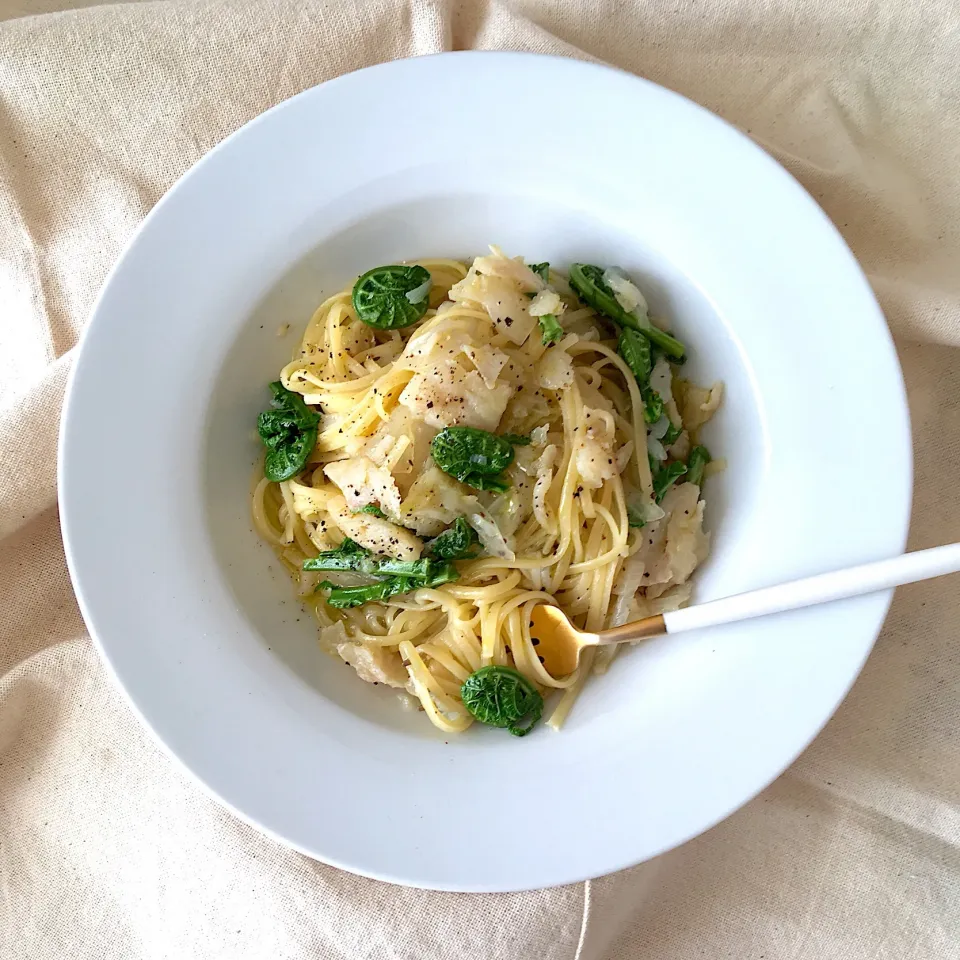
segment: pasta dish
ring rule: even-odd
[[[548,724],[559,728],[589,674],[605,670],[618,647],[590,648],[572,676],[551,676],[543,666],[529,628],[531,610],[539,603],[557,604],[580,629],[595,631],[680,607],[691,597],[690,577],[709,549],[703,522],[702,481],[716,466],[697,434],[720,404],[722,387],[699,388],[681,376],[687,349],[649,309],[641,291],[619,268],[576,263],[563,273],[546,263],[526,264],[494,248],[470,262],[435,259],[377,267],[319,305],[292,360],[270,386],[273,404],[257,420],[265,454],[252,497],[255,525],[291,573],[299,597],[317,617],[321,647],[351,666],[362,680],[394,688],[445,733],[461,732],[478,719],[522,736],[540,718],[546,696],[557,693]]]

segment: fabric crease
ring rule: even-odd
[[[960,958],[960,661],[956,644],[960,607],[953,580],[900,590],[875,651],[836,716],[799,760],[755,800],[700,838],[650,863],[584,884],[512,895],[459,895],[408,890],[352,876],[288,851],[225,812],[155,746],[114,688],[83,626],[66,571],[56,509],[57,429],[73,352],[102,282],[139,223],[176,179],[226,136],[273,105],[318,83],[377,62],[452,49],[516,49],[605,61],[671,88],[725,117],[781,160],[818,201],[856,252],[886,312],[904,367],[915,433],[916,485],[911,547],[960,539],[960,497],[955,480],[960,444],[960,184],[960,5],[942,0],[905,7],[890,0],[417,0],[156,0],[93,7],[74,0],[0,0],[0,609],[0,960],[449,960],[613,960],[719,958],[802,960]],[[839,458],[849,424],[820,397],[802,398],[836,436]],[[532,116],[546,123],[576,123],[546,89]],[[426,125],[430,104],[399,104]],[[122,478],[136,478],[135,438]],[[331,131],[331,149],[349,149],[344,132]],[[426,136],[443,137],[443,118],[432,118]],[[463,107],[484,106],[480,90]],[[138,533],[148,547],[151,518]]]

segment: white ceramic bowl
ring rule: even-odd
[[[649,644],[620,657],[607,675],[592,679],[561,734],[542,727],[522,741],[482,727],[448,743],[428,724],[318,650],[314,626],[295,601],[287,577],[250,528],[248,508],[256,412],[316,304],[370,266],[419,255],[471,256],[492,241],[535,260],[615,262],[627,268],[690,346],[695,380],[724,379],[728,396],[707,440],[730,467],[707,487],[713,555],[697,577],[697,598],[706,599],[897,552],[904,546],[912,481],[909,428],[899,367],[883,318],[851,254],[817,205],[775,162],[731,127],[677,95],[629,75],[578,62],[521,55],[470,53],[391,63],[340,78],[281,104],[228,139],[181,180],[148,217],[108,280],[84,337],[65,411],[61,451],[61,504],[69,564],[86,621],[130,702],[166,748],[234,812],[294,848],[352,871],[400,883],[465,891],[514,890],[569,882],[626,867],[681,843],[726,816],[772,780],[811,740],[844,696],[870,649],[889,603],[885,594]]]

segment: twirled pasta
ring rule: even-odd
[[[674,483],[656,503],[650,456],[666,435],[672,455],[683,456],[695,441],[684,426],[699,427],[720,403],[719,386],[705,392],[675,377],[665,357],[657,359],[653,375],[666,411],[659,424],[645,424],[642,388],[618,349],[616,327],[578,300],[562,276],[551,270],[548,281],[494,249],[469,264],[441,259],[415,261],[430,273],[429,308],[419,322],[399,330],[378,330],[357,319],[348,288],[327,299],[311,318],[295,356],[281,371],[280,381],[321,416],[313,451],[300,475],[275,483],[260,474],[252,497],[256,528],[289,569],[300,598],[319,620],[321,646],[350,664],[362,679],[395,687],[446,733],[464,731],[473,720],[460,699],[460,686],[471,673],[488,664],[513,666],[545,692],[561,692],[548,723],[560,726],[590,670],[604,670],[617,648],[585,653],[577,674],[554,678],[541,665],[529,627],[531,608],[539,602],[557,603],[580,627],[593,631],[679,606],[690,597],[689,576],[708,551],[699,484]],[[459,580],[347,609],[334,609],[316,588],[323,575],[303,570],[303,561],[350,539],[378,554],[419,558],[425,542],[459,517],[477,531],[484,554],[458,563]],[[473,489],[443,472],[430,459],[430,442],[439,430],[454,424],[530,438],[503,475],[510,487],[503,493]],[[550,309],[562,328],[560,341],[546,347],[540,336],[538,310]],[[358,512],[373,503],[384,516]],[[358,582],[357,574],[344,574],[337,583]]]

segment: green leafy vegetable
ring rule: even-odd
[[[643,413],[644,421],[648,424],[655,424],[660,420],[664,413],[664,404],[662,398],[659,393],[651,388],[647,388],[641,391],[641,395],[644,402]]]
[[[673,445],[679,438],[682,433],[682,427],[674,424],[671,422],[661,441],[664,447],[667,448]]]
[[[554,314],[545,314],[537,318],[541,329],[541,341],[544,346],[549,346],[561,340],[565,332]]]
[[[380,506],[370,503],[353,512],[358,513],[371,515],[383,519],[386,517]]]
[[[347,537],[335,550],[325,551],[303,562],[303,570],[325,572],[350,571],[376,578],[374,583],[341,588],[328,581],[321,582],[316,589],[329,589],[327,603],[335,607],[351,607],[423,587],[432,587],[458,579],[459,575],[453,564],[443,557],[405,561],[373,554]]]
[[[324,572],[339,571],[351,571],[374,577],[399,576],[425,581],[431,580],[445,567],[442,562],[427,558],[411,561],[405,561],[374,554],[347,538],[335,550],[321,552],[318,556],[306,559],[303,563],[303,570]]]
[[[504,492],[510,487],[499,475],[513,462],[514,452],[510,441],[489,432],[477,428],[456,426],[446,428],[439,432],[431,443],[431,453],[435,462],[443,471],[476,489]]]
[[[407,577],[427,583],[433,581],[444,565],[440,562],[426,557],[415,561],[403,561],[388,557],[377,557],[376,566],[372,573],[377,576],[392,575]]]
[[[370,584],[340,588],[329,581],[322,581],[316,588],[330,590],[325,602],[331,606],[342,608],[359,606],[371,601],[382,600],[395,595],[426,587],[434,587],[459,579],[459,574],[452,563],[426,560],[414,562],[421,565],[426,575],[395,575],[387,576]],[[398,570],[403,569],[404,561],[394,561]],[[389,568],[385,563],[380,570],[385,573]]]
[[[526,446],[531,444],[532,438],[528,435],[522,435],[510,433],[499,434],[501,439],[505,440],[509,443],[515,446]]]
[[[652,370],[651,345],[648,339],[633,329],[625,328],[620,331],[617,348],[618,352],[632,371],[640,389],[648,387]]]
[[[348,608],[362,605],[371,601],[382,600],[394,595],[404,593],[414,588],[410,580],[402,577],[392,577],[366,585],[347,587],[338,587],[328,581],[323,581],[317,589],[329,589],[330,592],[326,599],[328,605],[338,608]]]
[[[268,384],[272,394],[271,403],[274,409],[260,413],[257,424],[259,436],[267,448],[264,473],[268,480],[276,482],[287,480],[299,473],[303,468],[316,443],[320,416],[305,405],[301,395],[285,389],[280,381]]]
[[[537,318],[541,331],[541,338],[543,346],[549,346],[563,338],[564,331],[554,314],[546,314]],[[549,283],[549,262],[534,264],[528,264],[529,268],[542,279],[544,283]],[[529,293],[529,297],[533,298],[536,294]]]
[[[643,415],[646,423],[653,424],[659,421],[664,411],[664,405],[661,395],[650,386],[650,377],[653,365],[651,343],[645,336],[631,328],[622,328],[618,341],[618,352],[632,371],[639,387],[644,404]]]
[[[453,563],[446,560],[436,563],[430,570],[430,574],[422,584],[417,584],[418,587],[434,588],[448,582],[453,582],[459,579],[459,572]]]
[[[543,263],[531,264],[528,265],[530,269],[542,279],[545,283],[549,282],[549,262],[541,262]]]
[[[654,494],[656,502],[660,503],[668,490],[678,478],[687,473],[687,465],[679,461],[674,461],[654,471],[652,477]]]
[[[353,305],[359,319],[368,325],[379,329],[390,330],[405,327],[418,321],[424,316],[428,306],[431,276],[427,270],[421,266],[389,265],[375,268],[362,275],[355,283],[352,295]],[[410,295],[415,295],[415,301],[410,299]]]
[[[687,355],[685,354],[681,357],[673,357],[667,354],[654,343],[652,345],[652,359],[655,364],[659,356],[665,356],[669,362],[677,366],[683,366],[687,361]],[[664,331],[666,336],[673,337],[672,331]]]
[[[687,480],[693,484],[702,485],[705,467],[711,460],[711,456],[706,447],[699,445],[692,449],[689,455],[687,465]]]
[[[654,521],[663,518],[663,511],[653,505],[648,497],[638,494],[626,502],[626,510],[629,528],[641,528]],[[652,475],[656,475],[660,466],[654,461],[652,468]]]
[[[480,722],[497,727],[508,729],[515,736],[525,736],[541,717],[543,709],[543,699],[533,683],[515,669],[507,666],[490,665],[481,668],[470,675],[461,686],[461,698],[468,711]]]
[[[357,571],[361,570],[361,565],[371,557],[371,553],[349,538],[345,538],[335,550],[322,552],[316,557],[305,560],[302,569],[310,571],[342,571],[346,570]]]
[[[449,561],[467,559],[473,559],[476,555],[474,548],[478,541],[478,536],[474,530],[463,517],[458,517],[453,524],[427,543],[426,552],[437,559]]]
[[[650,324],[645,325],[638,317],[624,309],[617,300],[614,293],[603,279],[604,269],[595,265],[574,263],[570,268],[569,281],[571,286],[583,301],[621,326],[635,330],[662,349],[665,354],[676,362],[681,362],[685,356],[685,347],[680,341]]]

